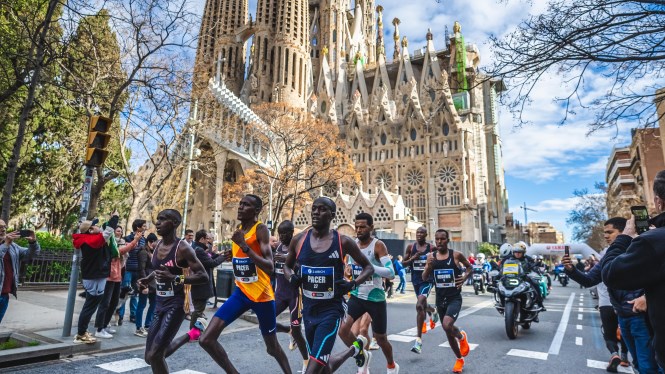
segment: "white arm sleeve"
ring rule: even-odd
[[[385,266],[381,267],[374,265],[373,266],[375,273],[383,278],[386,278],[390,280],[394,279],[395,275],[395,272],[393,267],[392,262],[388,256],[384,256],[380,258],[380,262]]]

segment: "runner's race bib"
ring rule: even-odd
[[[311,299],[320,300],[330,299],[334,298],[334,267],[312,267],[301,265],[302,288],[304,296]]]
[[[454,269],[435,269],[434,272],[435,283],[437,288],[450,288],[455,287],[454,273]]]
[[[284,262],[280,261],[276,261],[275,264],[275,273],[278,274],[284,274]]]
[[[233,263],[233,269],[236,280],[242,283],[253,283],[258,281],[258,275],[256,265],[252,262],[250,258],[242,258],[234,257],[232,261]]]
[[[174,295],[173,284],[171,283],[161,283],[157,281],[156,282],[156,296],[163,297],[173,297]]]
[[[413,270],[418,271],[424,271],[425,269],[426,264],[427,260],[427,255],[420,255],[413,263]]]
[[[351,264],[352,268],[352,272],[353,278],[354,280],[358,278],[358,277],[361,273],[363,269],[364,268],[360,266],[355,264]],[[370,285],[373,286],[374,284],[371,275],[371,277],[362,284],[366,285]]]

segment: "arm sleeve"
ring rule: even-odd
[[[620,290],[634,290],[646,287],[657,282],[662,278],[661,262],[652,242],[655,239],[653,235],[648,235],[644,237],[639,236],[631,240],[629,236],[621,235],[620,234],[600,262],[603,263],[602,276],[603,280],[609,287]],[[622,249],[627,247],[624,254]]]
[[[602,282],[601,273],[602,268],[600,263],[594,266],[589,272],[584,273],[579,270],[575,268],[570,272],[566,272],[570,277],[581,285],[585,287],[592,287],[597,285]]]
[[[133,241],[128,243],[127,243],[123,246],[119,248],[119,251],[120,255],[123,255],[129,252],[133,249],[138,245],[138,243]]]
[[[395,272],[393,268],[392,263],[389,256],[384,256],[380,258],[380,261],[383,265],[383,267],[372,265],[376,274],[384,278],[393,279],[395,276]]]

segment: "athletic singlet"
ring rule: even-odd
[[[185,295],[183,282],[177,285],[170,283],[161,283],[155,280],[156,286],[156,308],[158,311],[168,307],[183,307]],[[162,265],[166,267],[172,275],[183,275],[183,268],[177,264],[177,249],[182,240],[176,238],[176,242],[164,259],[158,259],[158,249],[163,240],[160,240],[155,247],[155,251],[151,261],[153,269],[159,269]]]
[[[281,296],[288,298],[299,293],[299,288],[292,286],[288,280],[284,276],[284,261],[275,261],[275,282],[276,280],[275,294]],[[286,255],[288,252],[288,246],[286,246],[282,243],[276,248],[276,253]]]
[[[255,302],[265,302],[274,300],[274,294],[270,280],[270,276],[258,267],[238,245],[234,242],[232,245],[232,262],[236,285],[249,299]],[[261,251],[260,244],[256,236],[256,229],[261,222],[257,222],[245,235],[245,241],[252,251],[259,256],[263,256]]]
[[[300,265],[300,273],[303,298],[303,308],[308,309],[314,306],[318,306],[333,305],[341,307],[343,298],[335,292],[335,282],[343,279],[344,270],[343,255],[340,234],[335,230],[331,230],[331,234],[333,238],[331,245],[325,252],[319,253],[313,251],[311,246],[310,239],[312,230],[309,230],[302,241],[296,256],[296,260]]]
[[[412,245],[412,252],[415,248],[417,254],[413,261],[410,263],[411,273],[411,279],[413,284],[418,284],[423,283],[422,276],[427,260],[427,254],[431,252],[431,248],[429,243],[426,243],[426,249],[421,252],[417,252],[417,242]],[[431,282],[434,280],[430,277],[426,282]]]
[[[461,269],[456,265],[452,249],[448,249],[449,253],[448,259],[440,260],[436,258],[437,251],[433,252],[435,257],[433,265],[434,284],[436,292],[436,300],[443,300],[460,295],[462,290],[455,286],[455,279],[462,275]]]
[[[352,295],[360,299],[375,302],[385,301],[385,292],[383,288],[383,284],[382,277],[374,273],[370,278],[363,283],[357,285],[356,289],[350,292]],[[366,248],[361,248],[360,251],[367,257],[371,264],[380,267],[384,267],[375,257],[374,251],[375,245],[378,241],[378,238],[374,238]],[[348,256],[348,262],[351,266],[353,279],[356,279],[363,269],[361,266],[357,265],[351,256]],[[359,244],[358,238],[355,242]]]

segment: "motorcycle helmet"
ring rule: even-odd
[[[479,253],[476,258],[478,259],[476,260],[482,261],[480,262],[485,261],[485,255],[483,253]]]
[[[513,248],[513,246],[509,243],[505,243],[503,244],[502,244],[499,251],[501,257],[507,257],[512,254]]]
[[[520,241],[516,243],[515,243],[514,247],[517,248],[521,248],[526,252],[528,246],[527,245],[524,241]]]

